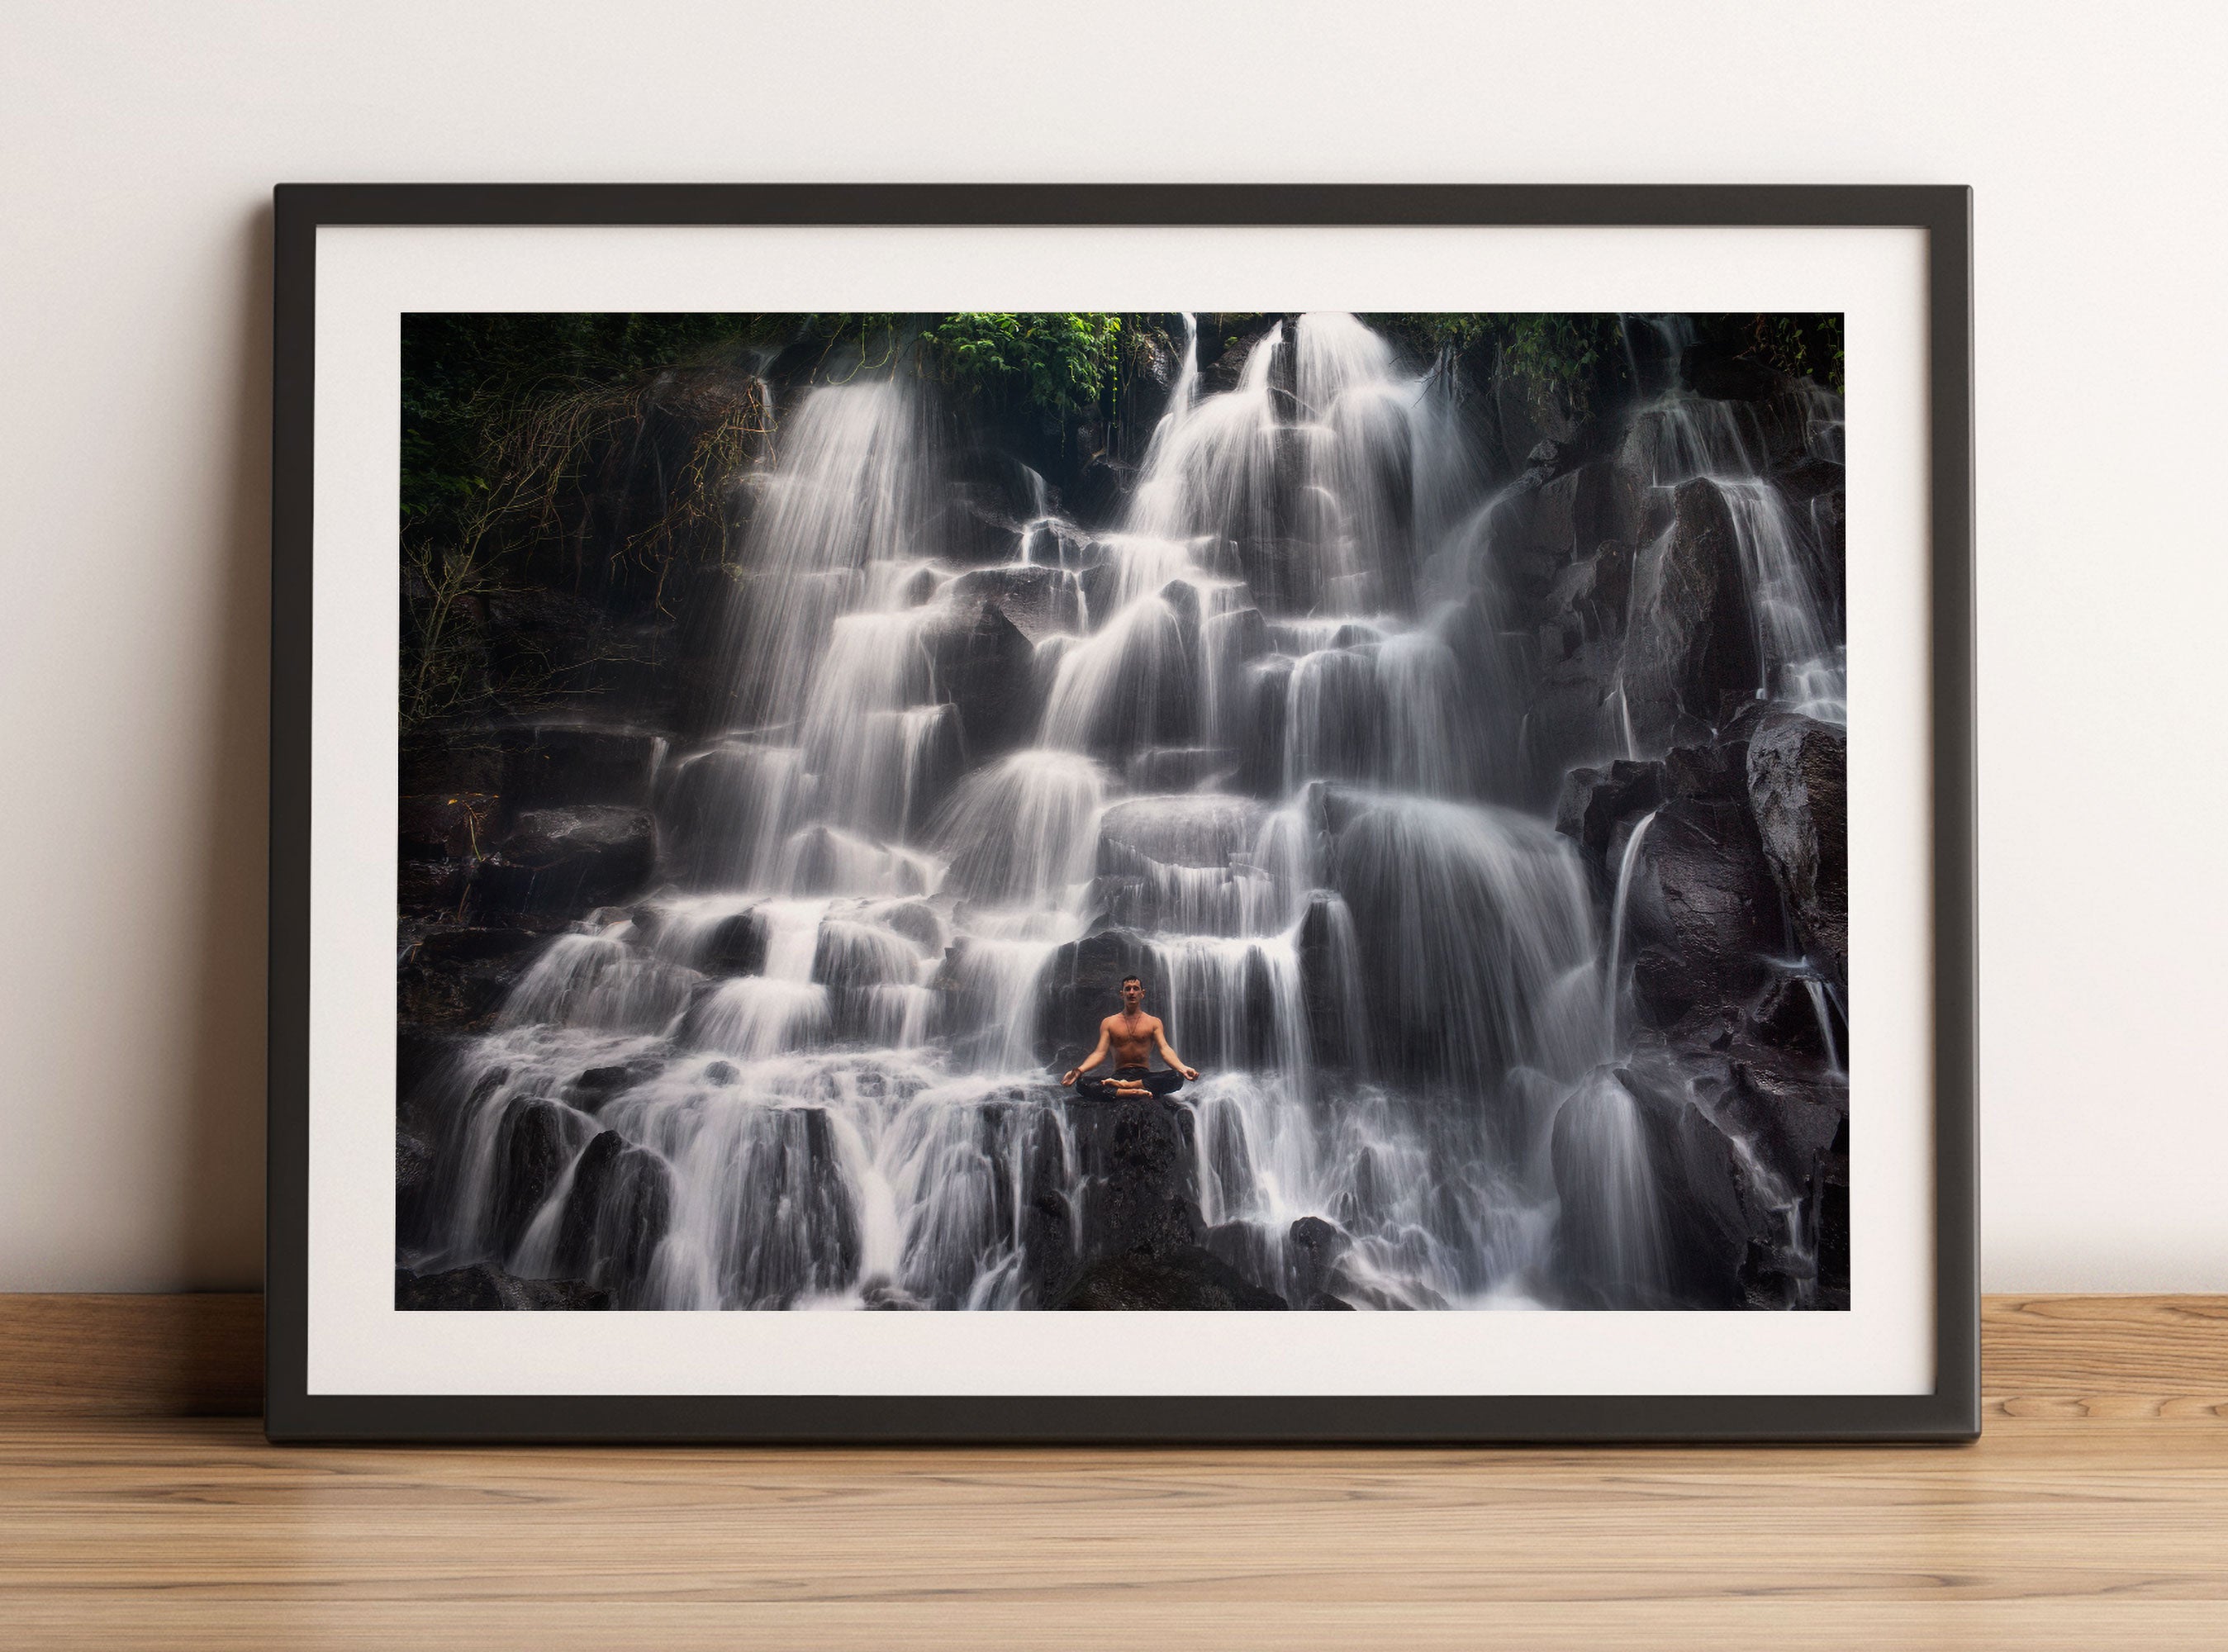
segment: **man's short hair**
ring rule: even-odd
[[[1133,974],[1123,976],[1119,984],[1124,986],[1135,981],[1143,986],[1142,976]]]

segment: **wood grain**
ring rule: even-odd
[[[73,1401],[0,1411],[0,1642],[32,1647],[1437,1647],[2162,1648],[2228,1646],[2228,1299],[1996,1298],[1987,1308],[1988,1431],[1971,1447],[1293,1452],[743,1450],[272,1450],[248,1420],[121,1416]],[[16,1394],[71,1373],[109,1409],[121,1391],[68,1348],[67,1306],[43,1309],[48,1350],[29,1361],[16,1336],[32,1316],[0,1310],[0,1393]],[[200,1369],[161,1357],[104,1307],[109,1368]]]
[[[262,1393],[263,1314],[259,1292],[157,1295],[0,1294],[0,1412],[92,1415],[260,1415]]]

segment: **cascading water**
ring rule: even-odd
[[[1699,478],[1713,484],[1726,503],[1743,566],[1762,673],[1756,696],[1834,724],[1846,724],[1846,654],[1841,621],[1829,588],[1821,529],[1800,517],[1769,474],[1774,451],[1785,446],[1834,465],[1842,462],[1841,399],[1819,388],[1804,389],[1795,413],[1709,398],[1674,387],[1639,408],[1626,440],[1637,468],[1660,490]],[[1791,419],[1800,427],[1787,432],[1769,426]]]
[[[1056,1190],[1072,1241],[1094,1217],[1084,1105],[1049,1076],[1079,1054],[1052,1006],[1090,946],[1115,944],[1200,1079],[1187,1089],[1200,1210],[1215,1250],[1294,1292],[1329,1289],[1293,1226],[1319,1217],[1343,1235],[1335,1294],[1358,1307],[1443,1306],[1546,1296],[1559,1245],[1627,1297],[1662,1291],[1664,1240],[1634,1102],[1599,1066],[1617,1052],[1625,887],[1649,821],[1626,843],[1606,944],[1578,854],[1542,820],[1504,807],[1523,709],[1476,661],[1497,648],[1489,490],[1439,377],[1404,377],[1386,342],[1350,316],[1309,316],[1261,335],[1230,390],[1201,395],[1196,326],[1118,528],[1093,535],[1057,518],[1037,477],[1006,564],[971,567],[941,536],[946,475],[915,387],[897,378],[793,393],[746,543],[728,650],[737,726],[664,766],[659,787],[661,893],[547,945],[449,1079],[460,1099],[437,1229],[416,1260],[587,1274],[634,1307],[1040,1306],[1022,1253],[1045,1239],[1032,1189]],[[1659,483],[1707,476],[1733,508],[1765,644],[1765,692],[1830,714],[1843,691],[1803,528],[1758,476],[1757,439],[1732,413],[1672,392],[1644,409],[1632,432]],[[1558,1102],[1591,1163],[1583,1208],[1561,1207],[1544,1155]],[[960,644],[1010,620],[1003,676],[985,690]],[[1838,443],[1838,407],[1819,406],[1810,439]]]

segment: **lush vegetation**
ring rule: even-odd
[[[1094,409],[1114,381],[1124,331],[1121,316],[1100,313],[1052,313],[1011,314],[962,312],[932,320],[924,336],[946,381],[965,394],[979,394],[1057,418],[1073,417]]]

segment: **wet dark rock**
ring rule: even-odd
[[[932,514],[925,526],[925,538],[939,545],[944,562],[970,567],[1003,564],[1016,558],[1020,546],[1019,521],[1002,509],[987,504],[962,489],[952,491]]]
[[[522,811],[499,846],[499,859],[480,865],[473,881],[474,898],[486,911],[562,915],[624,900],[638,891],[655,868],[657,839],[655,819],[647,810],[626,805],[586,804]]]
[[[1257,1288],[1275,1291],[1282,1282],[1282,1266],[1271,1246],[1270,1230],[1262,1224],[1241,1220],[1220,1223],[1207,1229],[1202,1246]]]
[[[1288,1292],[1292,1300],[1307,1301],[1324,1292],[1338,1264],[1353,1245],[1350,1236],[1334,1224],[1320,1217],[1309,1216],[1294,1220],[1288,1232],[1285,1248]]]
[[[1545,483],[1540,489],[1530,523],[1533,547],[1560,566],[1609,541],[1631,542],[1640,521],[1640,490],[1624,470],[1609,460],[1595,460]]]
[[[1663,759],[1664,786],[1667,796],[1715,804],[1743,805],[1747,800],[1746,766],[1747,740],[1730,727],[1712,742],[1674,747]]]
[[[1662,763],[1618,759],[1601,767],[1575,768],[1566,776],[1556,807],[1556,829],[1574,841],[1595,872],[1613,880],[1615,868],[1608,864],[1609,847],[1619,827],[1659,807],[1664,797]]]
[[[655,1057],[637,1059],[624,1064],[590,1068],[581,1073],[567,1088],[566,1101],[583,1112],[596,1113],[613,1099],[653,1078],[663,1064]]]
[[[1025,1305],[1040,1308],[1053,1302],[1077,1274],[1071,1206],[1063,1194],[1050,1190],[1039,1193],[1024,1206],[1021,1213],[1020,1240],[1024,1265]]]
[[[1050,635],[1079,631],[1082,614],[1080,586],[1075,575],[1056,567],[1008,567],[976,569],[956,579],[950,588],[950,600],[964,610],[987,601],[1033,644]]]
[[[1258,607],[1248,606],[1216,614],[1202,624],[1202,647],[1230,665],[1241,665],[1270,653],[1272,645],[1265,618]]]
[[[1818,983],[1800,976],[1781,976],[1771,980],[1749,1010],[1742,1030],[1757,1044],[1823,1064],[1828,1056],[1825,1029],[1821,1023],[1818,1000],[1813,996]]]
[[[1197,358],[1202,394],[1217,393],[1236,388],[1254,345],[1283,318],[1274,314],[1231,315],[1207,313],[1198,317]]]
[[[1627,543],[1605,540],[1590,554],[1574,560],[1557,573],[1546,596],[1547,617],[1543,632],[1543,654],[1551,658],[1567,657],[1585,643],[1615,641],[1625,630],[1634,555]]]
[[[1245,1311],[1282,1310],[1289,1306],[1284,1297],[1254,1285],[1211,1252],[1194,1247],[1150,1254],[1127,1254],[1108,1257],[1087,1267],[1055,1304],[1062,1310],[1194,1311],[1236,1310]]]
[[[767,925],[756,913],[744,912],[720,921],[707,938],[697,965],[707,976],[752,976],[763,972],[768,942]]]
[[[1668,1026],[1700,1006],[1745,1002],[1769,975],[1768,957],[1784,944],[1771,874],[1746,811],[1735,806],[1676,797],[1660,808],[1632,859],[1626,907],[1626,933],[1635,950],[1635,993],[1644,1018],[1653,1026]]]
[[[1839,986],[1847,984],[1847,883],[1846,736],[1842,730],[1794,714],[1779,712],[1766,719],[1748,746],[1746,765],[1749,794],[1761,843],[1798,938],[1814,964]]]
[[[1023,745],[1034,731],[1039,707],[1034,684],[1034,649],[1028,637],[987,597],[975,605],[958,605],[954,620],[931,628],[925,637],[939,694],[958,709],[964,761],[972,766]]]
[[[1847,1085],[1802,1057],[1761,1047],[1737,1034],[1722,1050],[1643,1036],[1618,1079],[1636,1101],[1648,1141],[1675,1300],[1687,1306],[1738,1305],[1773,1308],[1833,1306],[1819,1258],[1832,1245],[1836,1178],[1846,1195]],[[1558,1163],[1559,1188],[1568,1172]]]
[[[1558,1112],[1551,1134],[1551,1157],[1564,1219],[1557,1263],[1561,1284],[1578,1307],[1730,1309],[1745,1305],[1741,1274],[1753,1238],[1769,1220],[1744,1200],[1736,1149],[1709,1117],[1679,1094],[1622,1076],[1623,1087],[1635,1103],[1645,1158],[1644,1174],[1663,1274],[1653,1283],[1618,1277],[1598,1238],[1640,1219],[1639,1213],[1605,1207],[1606,1189],[1576,1124],[1583,1097],[1574,1097]]]
[[[1126,500],[1136,483],[1136,471],[1135,466],[1114,455],[1103,453],[1093,456],[1079,466],[1066,487],[1065,496],[1079,522],[1099,527],[1112,526],[1120,520]]]
[[[423,1277],[397,1270],[395,1306],[400,1310],[603,1310],[613,1307],[612,1293],[578,1280],[529,1280],[518,1278],[487,1264],[481,1263]]]
[[[1307,1309],[1312,1311],[1339,1310],[1354,1311],[1354,1304],[1328,1292],[1318,1292],[1303,1304]]]
[[[547,940],[547,934],[528,927],[474,926],[434,930],[420,937],[405,955],[397,972],[398,1014],[402,1022],[452,1032],[482,1031],[491,1022],[505,994]]]
[[[406,856],[397,866],[397,914],[405,925],[413,920],[453,921],[467,899],[471,868],[470,861],[410,859]]]
[[[497,1181],[491,1213],[490,1249],[506,1256],[516,1246],[562,1173],[571,1156],[573,1130],[567,1126],[568,1111],[543,1098],[522,1098],[511,1102],[502,1125],[499,1139]]]
[[[1700,479],[1681,485],[1674,496],[1676,516],[1671,533],[1638,558],[1630,596],[1632,618],[1624,644],[1622,682],[1636,739],[1655,748],[1705,737],[1723,719],[1727,701],[1753,698],[1761,671],[1755,628],[1747,607],[1745,579],[1731,515],[1717,487]]]
[[[1072,1103],[1068,1110],[1079,1171],[1084,1179],[1081,1257],[1085,1264],[1136,1250],[1156,1254],[1198,1245],[1205,1230],[1200,1207],[1194,1117],[1190,1109],[1175,1099],[1150,1097],[1104,1103]]]
[[[503,752],[503,803],[508,815],[541,807],[585,804],[646,805],[664,741],[649,730],[622,727],[602,727],[586,725],[541,724],[508,733],[497,741]]]
[[[851,1284],[858,1271],[861,1244],[858,1217],[840,1168],[827,1111],[820,1107],[793,1107],[771,1111],[763,1120],[765,1133],[743,1160],[734,1208],[743,1226],[736,1273],[722,1285],[729,1297],[752,1304],[788,1306],[803,1294],[838,1290]],[[765,1228],[766,1213],[783,1213],[778,1229]],[[938,1298],[942,1306],[957,1305],[947,1293]]]
[[[672,1204],[671,1176],[663,1159],[607,1130],[595,1137],[579,1156],[560,1219],[556,1257],[559,1271],[612,1290],[622,1303],[638,1299],[656,1251],[669,1227]]]

